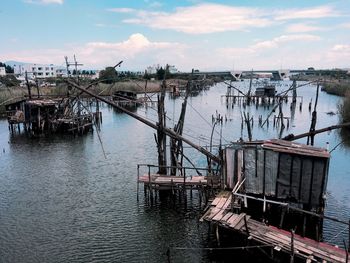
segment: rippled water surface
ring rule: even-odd
[[[213,245],[205,223],[198,223],[201,210],[197,194],[188,195],[186,200],[178,198],[173,202],[166,197],[152,205],[144,198],[143,190],[140,190],[140,201],[136,199],[137,163],[149,163],[156,164],[157,156],[152,129],[139,122],[104,105],[103,109],[103,121],[100,134],[107,159],[104,158],[103,151],[96,132],[81,137],[63,136],[29,139],[22,135],[10,136],[6,120],[0,120],[0,262],[165,262],[167,247],[208,247]],[[222,132],[222,144],[247,136],[246,131],[241,132],[241,114],[238,106],[226,108],[225,100],[220,97],[226,92],[226,85],[218,84],[208,91],[189,99],[186,118],[184,135],[200,145],[208,145],[211,132],[211,116],[217,112],[225,116],[229,119],[221,125],[217,125],[214,133],[213,144],[218,144]],[[350,162],[350,150],[341,144],[332,154],[328,182],[328,194],[326,214],[347,221],[350,216],[350,182],[349,178]],[[301,113],[297,107],[294,114],[290,111],[289,104],[284,105],[285,116],[293,116],[290,127],[284,134],[304,132],[309,129],[311,117],[308,107],[309,99],[316,94],[316,86],[306,86],[299,89],[299,95],[303,96],[303,109]],[[318,105],[318,128],[338,123],[338,115],[330,116],[326,112],[337,111],[337,105],[341,99],[321,92]],[[258,115],[266,116],[271,109],[254,106],[246,110],[255,118],[253,137],[257,139],[277,137],[279,132],[274,130],[271,122],[268,128],[259,129],[257,123]],[[176,262],[195,262],[215,260],[216,256],[207,251],[191,250],[171,252],[171,259]],[[345,228],[326,220],[324,224],[324,235],[326,240],[342,244],[343,238],[347,239],[347,230],[337,234]],[[173,100],[167,97],[167,126],[172,127],[178,116],[182,99]],[[331,149],[342,140],[336,131],[316,136],[316,145],[324,147],[328,141]],[[186,153],[197,164],[204,167],[205,161],[202,155],[191,149],[186,148]],[[156,110],[139,107],[137,112],[151,120],[156,120]],[[236,83],[245,90],[248,86],[247,82]],[[289,82],[284,82],[279,90],[288,88]]]

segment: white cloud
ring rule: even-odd
[[[168,29],[191,34],[205,34],[218,32],[237,31],[245,31],[254,28],[261,28],[278,24],[287,20],[308,19],[320,19],[330,17],[337,17],[342,15],[331,6],[318,6],[309,8],[295,9],[273,10],[265,8],[240,7],[228,5],[209,3],[199,3],[192,6],[176,8],[173,12],[154,12],[142,10],[138,10],[127,8],[117,8],[108,10],[121,13],[132,13],[131,17],[122,21],[125,23],[144,25],[156,29]],[[316,26],[306,25],[302,27],[301,24],[291,26],[288,32],[298,32],[300,33],[318,30]]]
[[[224,48],[219,48],[215,53],[223,65],[230,65],[235,64],[235,68],[243,69],[247,70],[252,68],[257,69],[267,69],[280,68],[282,64],[284,68],[304,68],[310,65],[314,65],[315,63],[320,57],[314,57],[312,53],[306,50],[311,46],[305,44],[308,42],[322,40],[319,36],[308,34],[293,34],[289,35],[282,35],[269,40],[259,41],[246,47]],[[319,60],[317,66],[324,61]]]
[[[308,24],[302,23],[295,23],[297,24],[292,24],[287,26],[286,31],[292,33],[303,33],[317,31],[322,31],[327,29],[325,28],[324,28]]]
[[[350,45],[344,44],[336,44],[338,45],[334,45],[332,49],[332,51],[339,52],[350,53]]]
[[[339,27],[341,28],[345,28],[350,29],[350,23],[342,23],[344,24],[340,24]]]
[[[5,54],[3,55],[10,60],[38,63],[53,63],[59,65],[63,64],[64,56],[71,56],[75,54],[80,62],[84,63],[84,67],[95,68],[103,68],[109,65],[113,65],[120,60],[126,61],[122,64],[131,69],[136,69],[141,70],[145,68],[149,65],[160,63],[164,64],[169,63],[176,64],[176,59],[183,57],[183,52],[187,47],[182,44],[174,42],[163,42],[151,41],[139,32],[130,36],[127,40],[119,42],[90,42],[81,46],[75,45],[67,46],[60,49],[50,49],[26,50]]]
[[[191,34],[199,34],[219,32],[243,30],[254,27],[256,28],[265,27],[271,24],[269,20],[263,17],[260,10],[253,8],[235,7],[224,5],[207,3],[188,7],[177,8],[175,12],[172,13],[158,12],[138,11],[134,18],[124,20],[125,23],[140,24],[159,29],[170,29]]]
[[[136,11],[135,9],[129,8],[109,8],[111,9],[107,9],[107,11],[118,13],[132,13]]]
[[[316,19],[330,17],[336,17],[340,16],[340,13],[335,10],[330,6],[320,6],[318,7],[309,8],[301,9],[293,9],[279,10],[275,12],[275,19],[278,20],[282,20],[301,19]]]
[[[322,39],[318,36],[309,34],[294,34],[290,35],[284,35],[271,39],[273,40],[262,41],[255,44],[251,46],[252,49],[256,51],[260,49],[275,48],[279,47],[282,44],[284,44],[288,42],[298,42],[303,41],[301,42],[318,41]]]
[[[64,0],[24,0],[25,3],[36,4],[63,4],[64,2]]]

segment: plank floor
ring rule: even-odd
[[[250,216],[243,213],[239,214],[235,214],[230,211],[231,205],[231,193],[226,191],[218,194],[212,202],[210,207],[201,218],[200,221],[204,220],[215,223],[221,226],[243,234],[248,235],[252,239],[262,244],[271,245],[276,249],[284,251],[286,253],[290,253],[291,249],[291,233],[282,229],[272,226],[265,225],[264,223],[251,219]],[[296,256],[306,260],[304,261],[329,262],[343,263],[346,262],[346,254],[345,250],[323,242],[319,242],[296,234],[294,236],[294,252]],[[243,222],[245,217],[247,225]]]
[[[141,183],[148,184],[151,182],[151,184],[156,185],[165,185],[169,186],[174,185],[182,185],[184,184],[189,186],[206,185],[207,185],[207,181],[206,177],[202,176],[194,176],[190,177],[190,176],[183,178],[185,177],[175,176],[168,176],[156,174],[151,174],[150,176],[146,174],[144,175],[139,177],[138,181]]]

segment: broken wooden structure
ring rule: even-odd
[[[234,201],[234,192],[228,191],[222,191],[213,200],[205,213],[200,220],[209,222],[223,229],[226,229],[245,238],[242,240],[248,247],[252,245],[264,245],[260,249],[269,259],[274,260],[278,259],[285,263],[287,261],[294,262],[298,260],[302,262],[334,262],[339,263],[348,262],[348,251],[323,242],[319,242],[309,238],[296,234],[294,229],[290,230],[286,230],[255,219],[245,212],[234,212],[233,207],[235,206]],[[217,239],[220,239],[219,229],[217,227]]]
[[[25,131],[32,135],[38,135],[46,133],[53,133],[60,132],[65,133],[82,134],[92,130],[94,115],[90,112],[83,106],[81,101],[77,102],[72,102],[72,100],[68,98],[34,98],[30,99],[23,99],[23,100],[5,105],[8,118],[9,128],[13,133],[16,126],[20,132],[20,125],[22,124]]]

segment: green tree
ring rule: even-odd
[[[14,73],[14,70],[11,66],[7,65],[6,64],[5,69],[6,73]]]
[[[158,70],[157,68],[157,74],[156,72],[157,78],[158,80],[162,80],[164,77],[165,71],[161,66]]]
[[[116,81],[118,76],[116,71],[114,67],[106,67],[105,70],[101,70],[99,74],[100,81],[101,79],[103,83],[105,83],[110,84],[115,82]]]
[[[5,63],[0,62],[0,67],[5,67],[6,74],[7,73],[14,73],[14,69],[10,66],[5,64]]]

